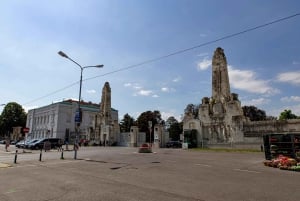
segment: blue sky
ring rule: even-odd
[[[53,0],[45,1],[31,0],[23,1],[12,0],[8,1],[0,1],[0,70],[0,105],[13,101],[19,103],[27,110],[71,98],[78,99],[80,70],[75,64],[57,54],[61,50],[83,66],[104,64],[104,68],[99,69],[93,68],[85,69],[83,75],[84,79],[82,91],[82,100],[100,103],[102,87],[107,80],[110,84],[112,91],[112,106],[119,111],[120,119],[126,113],[136,118],[142,112],[149,110],[159,110],[164,119],[173,115],[179,120],[187,104],[200,104],[202,97],[211,97],[211,59],[214,51],[218,46],[224,49],[228,64],[231,92],[239,94],[242,105],[253,105],[266,111],[267,115],[277,116],[285,109],[291,109],[294,114],[300,115],[300,15],[253,31],[156,61],[125,70],[118,70],[149,60],[201,44],[291,15],[300,13],[300,2],[296,0],[277,1],[271,0],[246,0],[242,1],[234,0],[102,0]]]

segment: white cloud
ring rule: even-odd
[[[174,82],[179,82],[182,78],[181,77],[177,77],[172,80]]]
[[[173,88],[163,87],[161,89],[162,92],[172,92],[177,91]]]
[[[130,87],[130,88],[138,90],[142,88],[138,83],[126,83],[125,82],[124,87]]]
[[[139,90],[137,94],[140,95],[144,96],[148,96],[154,93],[152,92],[154,91],[148,90],[140,90],[140,92]]]
[[[142,87],[137,85],[132,87],[137,90],[142,89]]]
[[[287,108],[289,109],[293,112],[292,113],[298,116],[300,116],[300,104],[296,105],[290,106]]]
[[[155,98],[159,97],[158,95],[154,94],[155,93],[151,90],[147,90],[143,89],[144,88],[137,83],[128,83],[124,84],[125,87],[129,87],[134,90],[133,96],[148,96],[153,95],[151,96]]]
[[[246,106],[252,105],[256,106],[268,104],[270,101],[270,99],[262,98],[256,98],[258,99],[254,99],[243,101],[243,105],[248,105]]]
[[[169,90],[169,88],[165,87],[161,88],[161,91],[166,92],[170,91]]]
[[[181,115],[178,115],[176,111],[175,110],[172,110],[168,111],[162,111],[160,112],[161,114],[162,119],[166,121],[168,118],[172,116],[175,117],[176,120],[180,122],[181,120]]]
[[[96,90],[93,89],[85,91],[90,94],[95,94],[96,92]]]
[[[126,83],[125,82],[124,87],[129,87],[133,85],[130,83]]]
[[[268,115],[270,115],[278,117],[282,111],[283,112],[285,110],[291,110],[293,114],[297,115],[298,117],[300,114],[300,104],[296,105],[287,105],[275,108],[272,110],[268,111]]]
[[[284,82],[296,85],[300,85],[300,71],[296,71],[294,72],[290,72],[282,73],[277,76],[277,80],[280,82]]]
[[[300,63],[300,62],[296,61],[293,61],[292,64],[295,65],[299,65]]]
[[[28,111],[39,107],[40,106],[21,106],[24,108],[25,112],[29,112]]]
[[[201,35],[200,33],[200,37],[206,37],[207,35],[202,33]]]
[[[201,53],[196,56],[200,57],[206,57],[210,54],[206,53]]]
[[[273,95],[279,93],[279,90],[270,86],[269,81],[257,79],[255,72],[248,70],[243,70],[235,69],[231,66],[228,66],[228,70],[230,83],[232,87],[238,89],[253,93],[263,94],[268,95]]]
[[[289,97],[285,97],[281,98],[281,101],[284,102],[300,102],[300,96],[291,96]]]
[[[197,70],[199,71],[209,69],[207,68],[211,67],[212,64],[212,60],[210,60],[206,58],[205,58],[197,64]]]

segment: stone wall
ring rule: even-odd
[[[131,136],[132,138],[133,133],[129,132],[126,132],[122,133],[118,133],[117,136],[118,139],[117,144],[118,146],[131,147],[138,147],[142,144],[146,142],[146,133],[142,132],[137,133],[136,139],[137,143],[132,143]]]
[[[295,132],[300,131],[300,119],[293,119],[291,120],[280,120],[260,121],[249,121],[244,123],[243,126],[244,137],[259,137],[264,134],[275,133]]]

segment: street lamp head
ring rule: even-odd
[[[95,67],[100,68],[101,68],[105,65],[95,65]]]
[[[64,52],[60,51],[59,50],[58,54],[63,57],[68,58],[69,58]]]

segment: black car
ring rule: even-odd
[[[48,144],[48,142],[50,143],[50,147],[49,147],[50,149],[57,148],[59,146],[59,142],[61,142],[61,139],[59,138],[44,138],[46,139],[42,139],[34,143],[31,143],[28,148],[33,149],[43,149],[44,147],[44,143]]]
[[[182,148],[182,143],[179,141],[170,141],[166,143],[166,148]]]
[[[25,148],[28,149],[29,148],[31,144],[33,144],[41,139],[32,139],[32,140],[26,143],[25,144]]]

